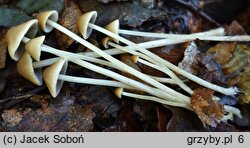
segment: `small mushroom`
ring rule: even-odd
[[[107,29],[116,34],[124,34],[134,36],[138,36],[154,38],[164,38],[178,40],[189,40],[189,41],[197,39],[201,40],[220,41],[250,41],[250,36],[248,35],[229,36],[212,36],[209,34],[202,35],[198,34],[189,35],[185,34],[173,34],[159,33],[145,32],[135,31],[120,29],[119,26],[119,20],[115,20],[106,26]],[[116,42],[118,41],[116,40],[115,40]]]
[[[24,52],[20,58],[17,63],[17,69],[18,73],[26,79],[33,83],[34,84],[40,86],[42,85],[42,68],[34,68],[34,67],[32,63],[32,59],[30,55],[26,52]]]
[[[133,87],[131,87],[122,83],[116,81],[88,78],[79,77],[71,76],[66,75],[66,70],[68,65],[66,60],[62,59],[61,59],[50,66],[45,69],[43,73],[44,80],[50,92],[53,97],[56,97],[58,94],[59,93],[64,81],[78,83],[85,84],[98,85],[116,87],[121,87],[129,89],[133,89]]]
[[[17,26],[15,26],[9,29],[6,36],[8,44],[8,48],[9,54],[12,59],[17,61],[23,53],[24,52],[24,48],[22,46],[23,46],[22,41],[25,42],[26,42],[30,39],[27,38],[31,38],[35,37],[36,34],[38,30],[38,21],[35,19],[28,21]],[[19,48],[18,48],[20,45],[21,44],[21,47]]]
[[[155,80],[140,72],[132,68],[118,60],[111,56],[95,46],[83,39],[74,33],[70,31],[62,26],[58,24],[54,21],[49,19],[51,14],[52,16],[54,13],[58,13],[55,11],[50,11],[48,12],[40,13],[37,18],[38,18],[39,23],[42,27],[45,32],[46,25],[49,25],[64,33],[70,37],[84,46],[90,49],[98,54],[102,57],[106,59],[113,64],[118,67],[124,68],[123,69],[123,71],[126,71],[131,74],[153,86],[164,91],[166,91],[172,95],[178,95],[176,96],[180,99],[184,98],[188,98],[188,97],[184,95],[179,93],[168,87]],[[98,28],[98,30],[105,31],[102,33],[109,33],[113,34],[113,33],[102,28],[94,25],[92,24],[94,26],[96,26],[94,28],[92,27],[90,28],[96,29]],[[78,21],[78,26],[82,24],[86,24],[86,21],[85,23],[81,22]],[[87,22],[88,26],[90,27],[91,23]],[[81,18],[85,16],[81,16],[79,20],[83,20]],[[90,21],[92,20],[94,19],[90,19]],[[132,43],[135,45],[137,44]],[[92,15],[94,14],[93,12]],[[43,25],[46,24],[45,26]]]

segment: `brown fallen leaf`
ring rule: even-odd
[[[207,53],[212,55],[212,57],[217,63],[222,64],[222,65],[227,63],[232,56],[233,50],[234,50],[236,46],[236,42],[221,42],[216,45],[210,48],[207,52]]]
[[[223,106],[219,104],[212,100],[213,95],[214,91],[204,88],[197,88],[196,90],[195,88],[193,95],[192,93],[191,101],[191,105],[194,110],[205,126],[206,124],[212,126],[212,127],[216,127],[219,122],[220,122],[224,115],[224,110]]]
[[[203,126],[201,121],[194,112],[182,108],[176,107],[175,107],[164,105],[164,107],[165,107],[171,111],[173,115],[167,124],[166,128],[167,132],[192,132],[199,131],[199,132],[203,131],[208,131],[208,129]]]
[[[158,106],[157,107],[157,116],[158,120],[156,124],[156,129],[161,132],[166,132],[167,130],[167,126],[173,115],[172,114],[170,110],[166,108],[161,105],[160,105]]]
[[[237,35],[246,35],[246,33],[244,29],[237,21],[233,21],[229,26],[225,26],[225,31],[227,35],[232,35],[230,36]]]
[[[23,116],[20,112],[19,113],[17,109],[12,109],[8,110],[4,110],[3,115],[2,113],[3,124],[8,127],[12,127],[18,125],[21,121],[23,117]]]
[[[66,28],[73,32],[77,34],[78,32],[78,30],[76,24],[77,19],[82,15],[82,13],[78,6],[74,1],[68,0],[65,4],[65,8],[63,12],[60,16],[59,23]],[[73,43],[74,43],[74,40],[59,31],[56,31],[56,33],[57,43],[60,49],[65,50]]]

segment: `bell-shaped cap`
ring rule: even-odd
[[[102,42],[102,45],[106,48],[108,48],[109,47],[108,42],[112,41],[111,40],[111,38],[107,36],[108,37],[103,38],[101,42]]]
[[[96,20],[97,16],[97,12],[96,11],[93,11],[86,13],[79,17],[77,21],[77,25],[78,29],[81,33],[84,39],[87,39],[90,35],[92,32],[92,28],[88,26],[90,22],[91,23],[94,24]]]
[[[62,59],[60,59],[60,60],[56,62],[50,66],[45,69],[43,73],[43,77],[46,84],[48,88],[48,89],[53,97],[56,97],[59,93],[62,87],[64,81],[59,79],[59,75],[61,74],[65,74],[67,69],[68,63],[66,60]]]
[[[28,21],[19,25],[13,27],[9,29],[6,36],[8,44],[8,50],[9,54],[12,59],[17,61],[23,53],[24,51],[23,45],[25,45],[21,43],[22,41],[22,40],[26,42],[28,40],[27,38],[34,38],[36,36],[38,29],[38,21],[35,19]],[[25,38],[23,37],[28,37],[26,38]]]
[[[17,63],[17,69],[18,73],[26,79],[35,84],[36,85],[41,86],[43,81],[42,80],[42,68],[38,68],[34,69],[33,65],[32,58],[27,52],[24,52]]]
[[[137,63],[139,59],[139,56],[137,55],[133,55],[132,54],[131,59],[134,63]]]
[[[119,24],[120,26],[119,20],[114,20],[114,21],[107,25],[105,28],[106,29],[113,33],[117,35],[119,35]],[[114,42],[119,43],[119,40],[112,38],[111,38]]]
[[[122,96],[123,90],[123,88],[117,88],[114,90],[114,94],[119,98],[123,97]]]
[[[52,31],[54,27],[48,24],[47,23],[48,20],[50,20],[54,22],[57,22],[59,17],[58,14],[58,12],[54,10],[50,10],[52,11],[47,11],[39,13],[37,16],[37,17],[39,24],[43,31],[47,33]]]
[[[26,50],[32,57],[34,59],[37,61],[40,61],[41,51],[41,47],[45,39],[45,36],[40,36],[35,38],[34,38],[28,41],[25,46]]]

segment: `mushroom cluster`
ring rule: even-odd
[[[148,50],[150,48],[158,47],[173,44],[181,43],[198,39],[202,40],[225,41],[250,41],[250,37],[245,35],[243,36],[224,36],[224,29],[220,28],[195,34],[187,35],[141,32],[119,29],[119,21],[115,20],[104,28],[94,24],[97,17],[97,12],[93,11],[86,13],[78,18],[77,25],[78,29],[82,35],[81,37],[57,23],[59,17],[57,11],[46,11],[38,14],[36,19],[31,20],[9,29],[7,33],[8,49],[11,58],[17,61],[17,69],[20,75],[37,85],[42,85],[44,81],[53,97],[56,97],[59,93],[64,81],[77,83],[115,87],[115,95],[120,98],[124,96],[133,98],[158,102],[167,105],[182,107],[193,111],[190,97],[194,91],[182,81],[176,74],[177,73],[193,81],[202,86],[226,95],[233,96],[239,92],[236,87],[225,88],[206,81],[176,66]],[[45,36],[36,37],[39,25],[44,32],[47,33],[55,29],[65,34],[79,43],[91,50],[93,52],[73,53],[57,49],[44,44]],[[157,77],[145,74],[133,68],[112,56],[118,54],[127,53],[131,55],[131,60],[136,63],[139,62],[143,64],[166,74],[169,77]],[[107,80],[79,77],[66,75],[68,62],[78,65],[82,67],[101,74],[111,78],[113,80]],[[86,40],[91,35],[92,29],[107,35],[102,41],[104,47],[108,49],[102,50]],[[124,34],[136,36],[148,36],[161,39],[136,44],[118,34]],[[234,115],[241,116],[240,111],[236,108],[224,105],[225,115],[221,120],[225,120],[230,118]],[[173,84],[177,85],[190,95],[184,95],[168,86]],[[117,72],[107,69],[100,65],[111,67],[119,71],[128,73],[135,78],[127,77]],[[43,51],[55,55],[55,58],[40,60]],[[219,97],[213,96],[213,101],[219,101]],[[121,47],[120,42],[127,45]]]

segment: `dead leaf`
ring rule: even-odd
[[[232,56],[233,50],[234,50],[236,46],[236,42],[221,42],[212,47],[206,52],[209,54],[211,54],[213,59],[218,63],[223,65],[224,64],[228,63],[229,60]]]
[[[166,132],[167,130],[167,126],[173,115],[170,110],[160,105],[158,106],[157,107],[157,116],[158,120],[156,124],[156,129],[161,132]]]
[[[60,16],[59,23],[66,28],[75,33],[78,34],[79,31],[78,30],[76,24],[77,19],[82,15],[82,13],[77,4],[73,1],[67,1],[65,5],[65,8],[63,12]],[[59,31],[56,30],[56,35],[57,43],[60,49],[65,50],[73,43],[74,43],[74,40],[69,37],[63,33]]]
[[[227,35],[232,35],[230,36],[237,35],[246,35],[246,33],[244,29],[237,21],[233,21],[230,25],[225,27],[226,30],[225,31]]]
[[[216,127],[219,122],[220,122],[224,115],[224,110],[223,106],[213,101],[212,99],[214,91],[204,88],[197,88],[199,89],[195,89],[193,95],[192,93],[191,101],[191,105],[194,110],[205,126],[207,124],[213,126],[211,127]]]
[[[153,17],[158,17],[166,15],[166,13],[162,11],[153,9],[146,8],[140,5],[134,1],[129,2],[115,3],[111,3],[107,5],[101,3],[96,1],[90,0],[79,0],[79,5],[84,13],[91,11],[95,11],[94,10],[98,12],[98,17],[96,23],[97,24],[102,26],[105,25],[109,24],[111,22],[116,19],[119,19],[121,25],[128,25],[134,27],[139,26],[145,21]]]
[[[18,125],[21,121],[23,117],[23,116],[20,112],[19,113],[17,109],[12,109],[8,110],[5,110],[3,114],[2,115],[2,119],[4,120],[3,124],[8,127],[12,127]]]
[[[233,73],[234,77],[239,78],[236,80],[239,80],[237,84],[241,91],[240,95],[240,99],[241,103],[250,103],[250,78],[249,80],[250,74],[250,48],[248,47],[249,46],[238,44],[234,50],[232,57],[227,64],[223,65],[224,69],[224,72],[229,75]]]
[[[202,123],[194,112],[186,110],[186,109],[175,107],[168,106],[164,105],[167,109],[171,110],[173,115],[168,123],[166,127],[166,130],[169,132],[187,132],[204,131],[208,131],[202,124]]]

